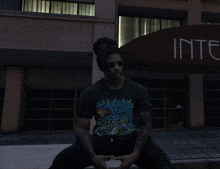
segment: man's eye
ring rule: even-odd
[[[115,63],[113,62],[109,62],[108,64],[109,68],[113,68],[115,65]]]

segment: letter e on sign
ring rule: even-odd
[[[214,46],[219,46],[219,44],[212,44],[212,42],[215,43],[219,43],[219,41],[215,40],[209,40],[208,47],[209,45],[209,52],[210,56],[216,60],[220,60],[219,58],[214,57],[211,51],[211,47]]]

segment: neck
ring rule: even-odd
[[[106,82],[107,86],[110,86],[116,88],[121,86],[122,84],[123,86],[124,81],[124,77],[122,77],[118,79],[112,79],[108,77],[105,77]]]

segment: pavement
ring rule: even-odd
[[[153,140],[161,147],[170,158],[171,162],[175,168],[180,169],[186,168],[189,169],[204,169],[208,168],[211,169],[220,169],[220,129],[183,129],[179,130],[154,130],[151,135]],[[49,168],[53,160],[58,153],[65,148],[69,146],[76,141],[75,136],[73,132],[67,132],[47,133],[26,133],[4,134],[0,134],[0,169],[44,169]],[[111,160],[105,163],[111,168],[115,168],[120,165],[120,161]],[[92,165],[86,168],[94,168]],[[137,166],[133,165],[132,168],[137,168]]]

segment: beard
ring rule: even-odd
[[[119,80],[123,78],[123,76],[113,76],[109,78],[113,80],[115,81]]]

